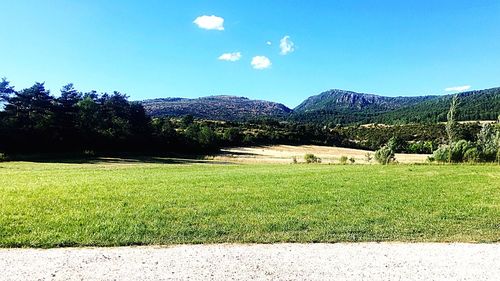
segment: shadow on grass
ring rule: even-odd
[[[53,163],[76,164],[104,164],[108,163],[113,164],[132,164],[136,163],[167,164],[221,164],[225,165],[234,163],[222,161],[206,160],[204,155],[172,155],[152,156],[148,156],[128,154],[115,154],[95,156],[88,156],[69,154],[39,154],[35,155],[19,155],[11,157],[10,161],[32,162],[39,163]]]

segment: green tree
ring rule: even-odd
[[[67,149],[69,149],[73,146],[79,141],[78,122],[78,109],[77,105],[82,99],[82,94],[76,90],[72,84],[68,84],[62,87],[60,97],[56,99],[57,106],[55,111],[56,115],[56,125],[59,131],[59,133],[68,147]]]
[[[191,115],[186,115],[181,118],[181,123],[184,128],[186,128],[193,124],[194,120],[194,117]]]
[[[199,132],[198,139],[198,141],[201,146],[205,148],[211,148],[209,149],[216,147],[217,143],[217,136],[213,130],[210,127],[206,126],[202,126]]]
[[[12,94],[15,92],[13,86],[10,86],[10,82],[5,78],[2,78],[0,82],[0,104],[4,102],[7,102],[11,94]]]
[[[46,90],[43,83],[35,83],[32,87],[16,92],[10,97],[5,105],[5,114],[10,117],[14,123],[14,125],[17,129],[26,130],[42,130],[47,129],[53,125],[54,109],[54,99],[50,94],[50,92]]]
[[[485,124],[482,128],[477,137],[477,143],[481,156],[481,160],[486,161],[495,161],[496,157],[498,146],[496,138],[496,132],[493,126],[489,124]]]
[[[455,140],[456,136],[456,129],[457,125],[456,118],[458,103],[458,95],[454,95],[451,102],[449,110],[447,114],[446,132],[447,134],[449,147],[452,147],[453,141]],[[451,162],[451,150],[448,158],[448,162]]]
[[[224,129],[223,136],[223,140],[229,144],[231,145],[240,143],[241,141],[241,134],[239,128],[232,127],[225,130]]]

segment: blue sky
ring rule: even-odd
[[[500,86],[500,0],[370,1],[304,1],[300,0],[246,1],[172,1],[30,0],[0,0],[2,15],[0,33],[0,75],[8,78],[18,89],[29,86],[36,81],[44,82],[56,94],[62,85],[71,82],[80,90],[119,91],[126,93],[134,100],[170,96],[192,97],[226,94],[277,101],[293,107],[309,96],[331,88],[345,89],[391,96],[404,95],[446,94],[445,88],[460,87],[478,89]],[[211,29],[200,28],[194,21],[204,15],[214,15],[224,20],[222,25],[212,18],[201,22]],[[238,61],[227,61],[218,59],[223,53],[237,53],[241,54]],[[289,49],[286,55],[281,54],[280,42],[286,35]],[[256,55],[261,69],[256,69],[250,64]],[[268,68],[265,61],[266,57],[272,63]],[[239,56],[225,56],[234,60]]]

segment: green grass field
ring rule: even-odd
[[[0,164],[0,247],[112,246],[121,245],[240,242],[329,242],[352,241],[425,241],[500,242],[500,166],[495,165],[285,165],[160,164],[156,163],[135,163],[72,164],[12,162]]]

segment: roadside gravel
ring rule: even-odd
[[[105,248],[10,249],[0,249],[0,280],[372,280],[499,280],[500,272],[500,244],[386,243],[341,243],[337,244],[231,244],[127,247]]]

